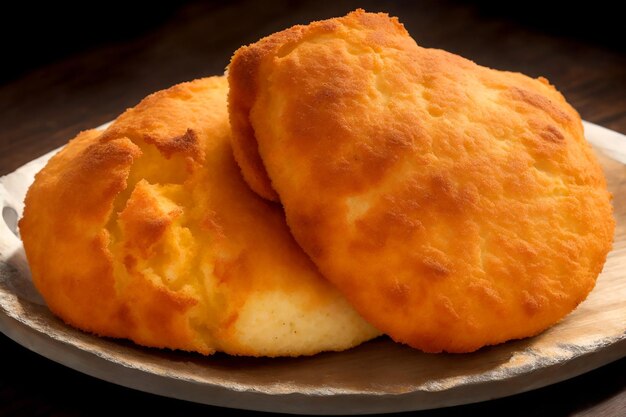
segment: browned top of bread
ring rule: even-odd
[[[235,156],[250,186],[263,197],[282,201],[292,233],[326,278],[335,283],[364,317],[396,340],[427,351],[467,352],[487,345],[536,334],[557,321],[577,306],[593,287],[611,246],[614,224],[609,196],[601,170],[584,138],[579,115],[545,79],[532,79],[521,74],[493,70],[444,51],[419,47],[396,19],[359,10],[346,16],[284,30],[236,51],[229,68],[229,107],[234,136]]]
[[[320,274],[290,236],[281,208],[258,197],[247,187],[232,156],[227,108],[227,80],[223,77],[214,77],[181,84],[151,95],[134,108],[127,110],[104,132],[92,130],[81,133],[51,160],[36,178],[26,197],[24,216],[19,225],[35,283],[53,312],[76,327],[105,336],[128,338],[142,345],[211,353],[217,350],[239,355],[268,356],[295,356],[348,348],[378,334]]]

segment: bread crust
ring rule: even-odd
[[[213,77],[182,84],[154,94],[123,114],[104,132],[92,130],[81,133],[48,162],[28,191],[20,229],[35,284],[54,313],[73,326],[103,336],[127,338],[146,346],[194,351],[206,354],[221,351],[236,355],[265,356],[296,356],[349,348],[377,335],[378,331],[364,321],[333,286],[323,279],[290,235],[281,208],[258,197],[246,185],[232,156],[227,108],[227,82],[225,77]]]
[[[281,200],[293,235],[327,279],[337,286],[365,318],[395,340],[429,352],[470,352],[484,346],[537,334],[564,317],[580,303],[592,289],[612,244],[614,225],[610,197],[601,169],[584,138],[580,116],[547,80],[482,67],[466,59],[444,51],[419,47],[395,18],[359,10],[342,17],[285,30],[238,50],[229,66],[229,109],[234,128],[235,155],[251,187],[263,197]]]

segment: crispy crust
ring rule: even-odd
[[[451,53],[418,47],[396,19],[359,10],[344,17],[285,30],[237,51],[229,67],[231,94],[229,106],[231,120],[241,126],[234,133],[234,145],[247,151],[234,154],[248,177],[267,178],[283,204],[292,233],[326,278],[339,288],[365,318],[394,339],[429,352],[468,352],[487,345],[537,334],[565,316],[581,302],[592,289],[611,246],[614,228],[612,209],[603,174],[584,138],[579,115],[545,79],[487,69]],[[252,188],[266,198],[269,183],[249,182]]]
[[[250,122],[250,113],[257,97],[259,87],[263,80],[258,78],[263,68],[271,67],[275,59],[280,59],[292,52],[298,44],[317,37],[332,35],[346,26],[354,24],[372,29],[379,25],[384,25],[386,30],[409,35],[396,18],[389,19],[387,15],[365,13],[360,9],[348,18],[312,22],[307,26],[299,25],[264,38],[253,44],[239,48],[233,56],[228,69],[229,89],[229,114],[233,132],[232,139],[234,153],[243,175],[250,187],[261,196],[272,201],[278,201],[278,196],[273,188],[260,156],[253,126]],[[310,125],[313,121],[299,120],[303,128]],[[296,87],[298,79],[291,79],[292,87]],[[382,44],[387,40],[382,39]]]
[[[53,312],[73,326],[104,336],[128,338],[142,345],[192,351],[209,354],[217,350],[237,355],[268,356],[295,356],[348,348],[377,335],[378,331],[366,323],[322,276],[290,236],[280,208],[257,197],[240,177],[230,146],[230,131],[226,109],[227,83],[225,77],[214,77],[181,84],[152,95],[124,113],[103,133],[93,130],[82,133],[47,163],[29,190],[20,227],[34,282]]]

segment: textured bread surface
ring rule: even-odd
[[[227,108],[227,80],[223,77],[214,77],[181,84],[147,97],[139,105],[126,111],[104,132],[93,130],[80,133],[41,170],[27,195],[20,229],[35,284],[53,312],[71,325],[99,335],[130,339],[141,345],[195,351],[205,354],[221,351],[237,355],[268,356],[296,356],[352,347],[378,334],[318,272],[290,235],[281,208],[260,198],[247,187],[232,156]]]
[[[325,277],[335,284],[366,319],[392,338],[428,352],[469,352],[484,346],[538,334],[573,310],[590,292],[610,250],[614,229],[611,202],[602,171],[584,137],[580,116],[545,79],[489,69],[445,51],[420,48],[396,19],[359,10],[344,17],[289,28],[236,51],[229,67],[229,107],[235,155],[247,182],[262,197],[282,201],[291,232]]]

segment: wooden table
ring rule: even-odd
[[[291,25],[344,14],[355,7],[355,3],[299,1],[265,2],[240,1],[209,4],[194,3],[170,8],[125,38],[100,36],[96,46],[66,52],[64,57],[12,78],[0,86],[0,175],[6,174],[37,156],[63,144],[81,130],[96,126],[110,120],[149,93],[181,81],[222,72],[234,50],[239,46]],[[471,7],[453,2],[426,2],[417,4],[358,2],[360,6],[372,11],[384,10],[398,16],[420,45],[448,49],[491,67],[525,72],[533,76],[543,75],[556,85],[586,120],[626,133],[626,53],[623,47],[594,36],[583,37],[584,31],[548,24],[550,34],[503,17],[485,6]],[[74,416],[110,415],[117,413],[200,415],[218,411],[227,415],[248,413],[192,404],[130,390],[94,379],[58,365],[26,350],[0,334],[0,415],[34,416],[39,415]],[[584,375],[540,390],[485,403],[414,413],[418,416],[468,415],[547,416],[621,416],[626,415],[626,358]],[[105,17],[113,22],[95,21],[104,29],[116,32],[115,14],[109,11]],[[142,12],[135,9],[123,23],[129,24],[128,20],[142,17]],[[80,37],[89,24],[87,19],[72,36]],[[70,25],[73,19],[66,18],[61,24]],[[541,21],[532,20],[531,24],[541,27]],[[560,29],[573,36],[561,36]],[[576,14],[581,19],[585,12]],[[593,33],[607,34],[606,30]]]

